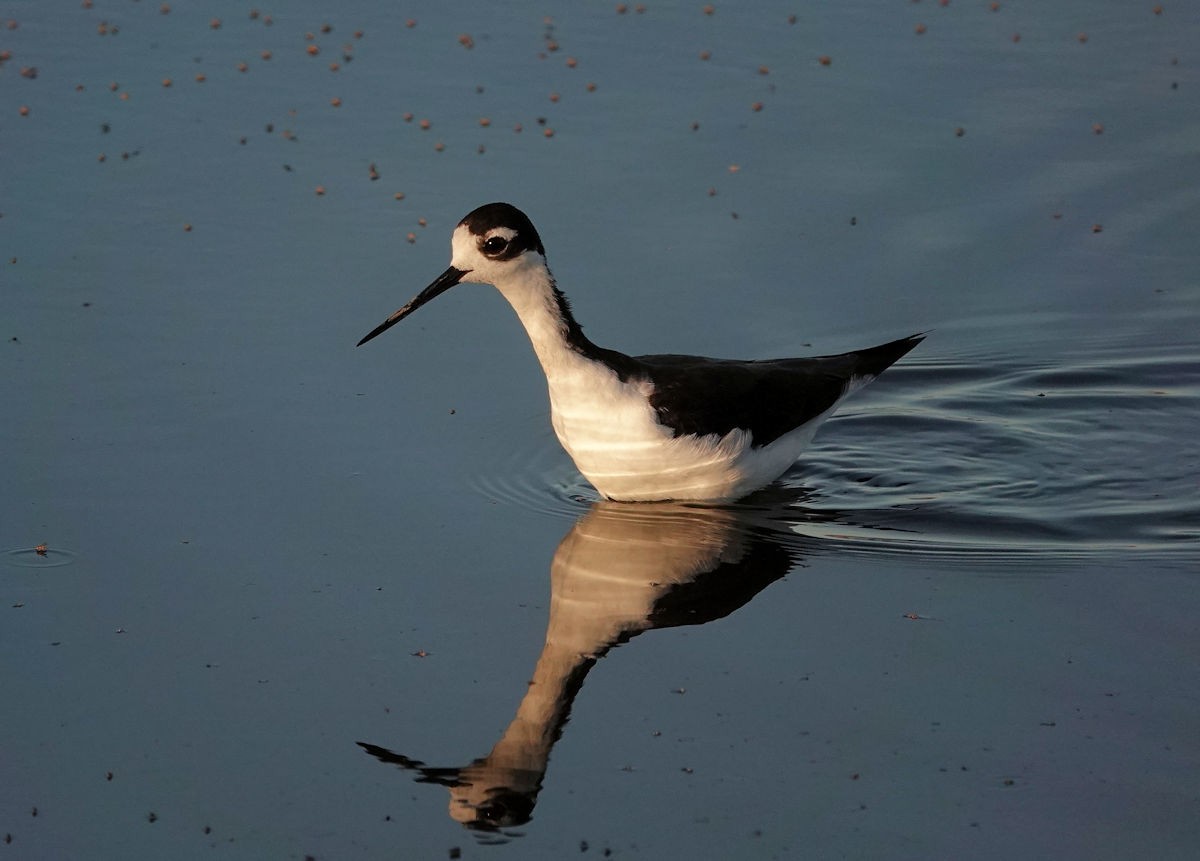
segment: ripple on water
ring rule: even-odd
[[[1200,388],[1200,357],[1152,347],[1103,360],[1095,359],[1051,367],[1023,367],[990,358],[922,364],[919,360],[889,371],[889,382],[848,403],[823,431],[805,457],[774,487],[739,504],[766,512],[781,529],[820,540],[839,552],[958,558],[995,562],[1036,559],[1045,563],[1112,556],[1200,559]],[[493,461],[493,469],[475,480],[476,489],[494,498],[565,519],[577,519],[598,496],[561,451],[546,420],[536,434],[512,434],[515,445]]]
[[[32,568],[49,568],[58,567],[70,564],[75,560],[75,554],[71,551],[63,549],[50,547],[45,548],[37,547],[12,549],[3,552],[2,557],[7,564],[17,567]]]
[[[472,477],[471,484],[474,490],[495,501],[511,503],[530,511],[554,516],[570,521],[580,517],[592,504],[600,499],[599,495],[576,469],[558,443],[546,416],[538,420],[536,430],[524,425],[490,438],[512,444],[488,459],[489,469]]]

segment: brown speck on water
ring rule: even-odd
[[[222,24],[220,18],[212,18],[209,24],[210,28],[215,30],[221,28]]]
[[[261,59],[265,61],[269,61],[273,55],[270,50],[261,50],[260,55]]]
[[[818,63],[823,66],[830,66],[832,61],[831,57],[828,55],[820,55],[818,58]]]
[[[464,33],[459,35],[457,40],[460,45],[469,50],[473,48],[475,43],[472,36]]]
[[[1087,43],[1089,37],[1086,32],[1080,32],[1077,36],[1077,40],[1082,44]]]
[[[707,50],[702,50],[699,55],[699,59],[703,61],[708,61],[711,57],[711,52]]]
[[[315,44],[310,44],[306,46],[306,53],[311,56],[317,56],[320,52],[320,48]]]
[[[315,194],[318,196],[323,196],[326,192],[326,188],[322,185],[318,185],[315,189]]]
[[[1103,134],[1105,129],[1103,124],[1098,122],[1094,122],[1091,127],[1094,134],[1098,135]]]
[[[914,28],[914,32],[918,35],[922,35],[926,33],[927,29],[926,25],[922,23],[918,23]]]
[[[406,239],[409,244],[415,244],[417,238],[415,233],[411,232],[406,234]]]
[[[1091,232],[1095,234],[1101,233],[1103,230],[1103,226],[1098,223],[1092,225]]]
[[[965,134],[965,130],[962,126],[955,128],[955,135],[958,137],[963,137]]]

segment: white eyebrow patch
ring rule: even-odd
[[[510,241],[518,235],[518,231],[509,227],[499,226],[488,230],[484,237],[486,239],[497,237]]]

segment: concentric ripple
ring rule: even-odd
[[[818,539],[842,553],[916,555],[995,561],[1064,561],[1113,557],[1200,560],[1200,435],[1180,429],[1200,427],[1200,355],[1152,346],[1118,353],[1104,360],[1088,359],[1042,367],[998,363],[994,357],[911,362],[889,371],[886,382],[853,400],[828,424],[804,458],[779,483],[738,504],[767,516],[782,532]],[[598,497],[558,447],[547,421],[537,433],[512,435],[518,442],[475,483],[478,491],[541,513],[578,518]]]
[[[6,563],[12,566],[26,568],[52,568],[71,564],[75,559],[75,554],[71,551],[59,548],[49,547],[14,548],[3,552],[0,556]]]

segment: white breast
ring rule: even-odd
[[[714,502],[732,501],[784,474],[812,439],[819,425],[832,410],[764,447],[753,450],[751,432],[737,428],[725,435],[675,437],[670,429],[659,424],[649,400],[653,385],[647,381],[621,382],[614,372],[596,373],[597,365],[584,360],[574,374],[561,369],[550,378],[551,421],[558,438],[581,472],[605,498],[623,501],[695,500]]]

